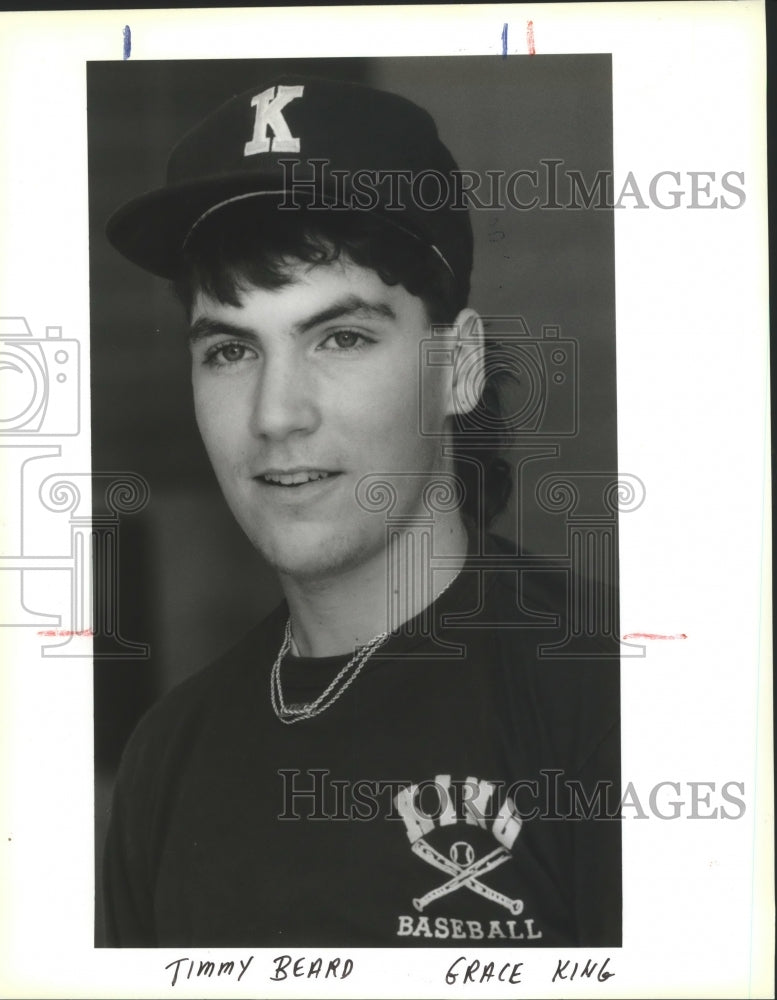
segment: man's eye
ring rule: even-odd
[[[229,342],[213,346],[207,351],[204,359],[206,364],[215,367],[224,367],[238,363],[242,361],[246,358],[248,350],[247,346],[239,342]]]
[[[359,349],[366,346],[372,342],[363,335],[355,331],[349,330],[338,330],[328,336],[321,345],[321,348],[325,350],[350,350]]]

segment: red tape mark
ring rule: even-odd
[[[683,633],[670,635],[664,634],[642,633],[630,633],[623,636],[623,640],[636,639],[665,640],[683,640],[689,637]]]
[[[40,630],[36,633],[41,636],[60,637],[76,636],[91,637],[94,635],[93,631],[90,629],[75,631],[59,629],[49,629],[45,630]]]
[[[532,56],[536,54],[533,21],[529,20],[527,23],[526,35],[528,54]]]

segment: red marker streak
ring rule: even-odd
[[[75,631],[56,629],[50,629],[48,630],[39,630],[36,634],[43,636],[60,637],[77,636],[92,637],[94,634],[92,630],[88,629],[80,631]]]
[[[532,56],[536,54],[534,35],[533,21],[529,20],[527,23],[526,37],[527,41],[528,54]]]
[[[630,633],[623,636],[623,640],[638,639],[663,640],[679,640],[688,639],[687,635],[683,633],[670,635],[663,634],[641,633]]]

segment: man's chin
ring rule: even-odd
[[[311,527],[297,526],[272,539],[251,537],[252,542],[268,563],[280,576],[302,581],[313,581],[344,573],[364,562],[369,555],[370,548],[367,539],[359,540],[353,530],[339,534],[324,529],[316,530]],[[373,546],[378,552],[382,547],[382,538]]]

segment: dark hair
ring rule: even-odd
[[[248,288],[281,288],[290,282],[290,266],[297,262],[325,266],[343,258],[377,273],[386,286],[400,285],[423,301],[430,324],[451,324],[468,302],[469,286],[455,279],[436,251],[411,233],[373,213],[335,210],[282,210],[259,199],[229,204],[203,219],[190,235],[172,288],[188,313],[198,291],[222,303],[239,306],[241,293]],[[499,372],[490,370],[477,407],[465,420],[455,418],[454,443],[454,471],[464,485],[463,514],[485,526],[505,507],[512,487],[508,464],[498,456],[500,443],[492,431],[500,416]],[[473,429],[488,430],[488,443],[473,447]]]

